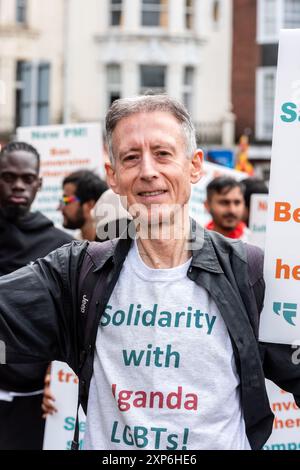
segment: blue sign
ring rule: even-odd
[[[234,168],[235,159],[234,156],[234,152],[231,150],[217,149],[219,150],[211,150],[207,151],[206,158],[206,160],[212,163],[218,164],[229,168]]]

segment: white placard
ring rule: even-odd
[[[252,194],[250,200],[249,225],[250,233],[248,242],[252,244],[264,249],[265,245],[266,229],[267,218],[268,202],[268,194]]]
[[[264,275],[266,283],[265,303],[260,322],[260,340],[275,343],[291,344],[300,340],[300,261],[299,250],[300,228],[300,200],[299,195],[300,171],[299,148],[300,124],[300,30],[282,30],[280,36],[276,91],[273,141],[271,167],[269,203],[266,238]]]
[[[228,176],[240,181],[248,176],[246,173],[235,170],[219,165],[208,162],[203,162],[203,175],[200,181],[196,184],[192,186],[192,190],[191,197],[189,202],[189,206],[190,216],[194,218],[200,225],[205,226],[211,220],[211,216],[207,211],[204,206],[204,202],[206,199],[206,188],[209,183],[215,178],[219,176]]]
[[[40,154],[41,158],[41,175],[43,179],[43,185],[42,189],[38,194],[33,205],[33,210],[38,210],[44,214],[58,226],[62,225],[62,214],[57,210],[59,199],[62,193],[62,182],[63,178],[72,172],[81,169],[88,169],[96,171],[100,176],[104,176],[104,163],[102,149],[102,132],[100,124],[94,123],[89,124],[82,124],[51,126],[25,127],[17,129],[17,136],[19,141],[24,141],[34,146]]]
[[[266,380],[267,389],[270,402],[271,408],[275,416],[273,427],[273,431],[270,437],[264,446],[263,450],[300,450],[300,410],[297,406],[292,395],[282,390],[270,381]]]
[[[59,412],[47,417],[45,429],[43,450],[70,450],[73,438],[75,426],[78,394],[78,379],[72,370],[65,364],[65,363],[54,361],[51,367],[51,390],[55,398],[55,406]],[[80,450],[83,446],[83,440],[85,429],[85,415],[80,407],[80,418],[79,422],[80,436]]]

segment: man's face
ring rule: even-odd
[[[12,219],[24,216],[30,209],[31,205],[35,198],[37,192],[41,186],[41,179],[38,174],[38,164],[36,156],[29,152],[21,150],[17,150],[0,159],[0,206],[6,217]]]
[[[141,207],[140,215],[149,222],[150,218],[157,220],[161,217],[168,217],[173,211],[185,205],[189,200],[191,188],[191,184],[196,182],[201,178],[202,151],[198,151],[193,158],[187,158],[186,141],[180,124],[170,113],[154,111],[156,112],[134,114],[119,121],[112,135],[112,143],[115,159],[114,168],[110,164],[106,165],[108,181],[113,190],[121,196],[127,196],[127,207],[130,211],[135,206]]]
[[[236,228],[238,224],[242,219],[244,211],[245,204],[244,203],[244,198],[241,190],[238,186],[226,192],[226,187],[223,193],[214,192],[211,197],[210,200],[206,201],[206,208],[210,213],[216,226],[217,226],[226,231],[230,231]]]
[[[84,225],[85,221],[84,213],[82,205],[81,205],[80,201],[73,200],[75,201],[69,202],[65,205],[62,203],[60,204],[59,209],[62,213],[63,217],[63,225],[65,228],[74,230],[80,228]],[[76,196],[76,185],[73,183],[66,183],[63,188],[63,196],[68,198],[69,197]]]

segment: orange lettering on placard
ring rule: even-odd
[[[291,428],[296,427],[300,427],[300,418],[283,420],[276,418],[275,417],[274,424],[274,429],[283,429],[284,427]]]
[[[268,211],[267,210],[268,207],[267,202],[263,201],[259,201],[258,206],[258,210],[264,211]]]
[[[274,215],[274,221],[281,222],[286,222],[290,220],[291,216],[290,212],[291,206],[289,203],[285,202],[275,202]]]
[[[69,155],[70,153],[70,149],[65,149],[51,148],[50,151],[50,155],[52,156]]]
[[[77,384],[78,383],[78,379],[76,375],[73,373],[65,372],[61,369],[62,370],[59,370],[57,374],[58,376],[58,381],[61,382],[69,383],[73,383]]]
[[[278,279],[282,279],[280,278],[287,279],[293,278],[296,280],[300,280],[300,265],[297,265],[293,267],[291,267],[287,264],[283,264],[282,259],[277,259],[276,262],[275,278]]]
[[[274,221],[279,222],[287,222],[291,220],[292,217],[295,222],[300,223],[300,208],[296,208],[295,210],[291,211],[291,204],[287,202],[275,202],[274,211]]]

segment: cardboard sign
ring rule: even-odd
[[[219,176],[229,176],[234,178],[238,181],[240,181],[248,176],[247,174],[242,172],[227,168],[226,167],[208,162],[205,161],[203,164],[203,169],[204,173],[200,181],[196,184],[192,186],[191,199],[190,197],[189,206],[190,216],[194,218],[200,225],[204,226],[211,220],[211,216],[206,210],[204,206],[204,202],[206,199],[206,188],[209,183],[215,178]]]
[[[273,431],[269,439],[263,447],[264,450],[300,450],[300,410],[297,406],[292,395],[282,390],[268,380],[266,381],[268,394],[272,411],[275,415],[275,418],[273,426]]]
[[[51,390],[56,400],[55,403],[58,412],[47,417],[45,429],[43,450],[70,450],[75,428],[78,391],[78,378],[66,364],[61,362],[56,361],[52,363],[51,374]],[[85,430],[85,417],[84,413],[80,408],[80,419],[79,423],[80,435],[80,450],[83,446],[83,438]]]
[[[96,171],[100,176],[104,176],[104,164],[102,152],[102,133],[100,124],[77,124],[75,125],[45,126],[18,128],[17,133],[18,140],[28,143],[35,147],[38,151],[41,157],[41,176],[43,179],[43,185],[42,189],[38,194],[32,208],[41,212],[51,220],[58,226],[62,226],[62,217],[60,211],[57,210],[62,191],[62,181],[64,177],[73,172],[80,169],[88,169]]]
[[[252,194],[250,201],[249,226],[250,232],[249,239],[249,243],[258,246],[264,250],[265,245],[266,229],[267,216],[268,204],[268,194]]]
[[[261,316],[260,329],[260,340],[267,342],[291,344],[300,340],[300,264],[299,247],[300,225],[299,173],[300,169],[299,150],[300,120],[300,58],[299,54],[300,40],[300,30],[282,30],[280,34],[279,56],[277,77],[273,141],[271,167],[269,205],[267,223],[264,276],[266,283],[266,292],[264,308]]]

